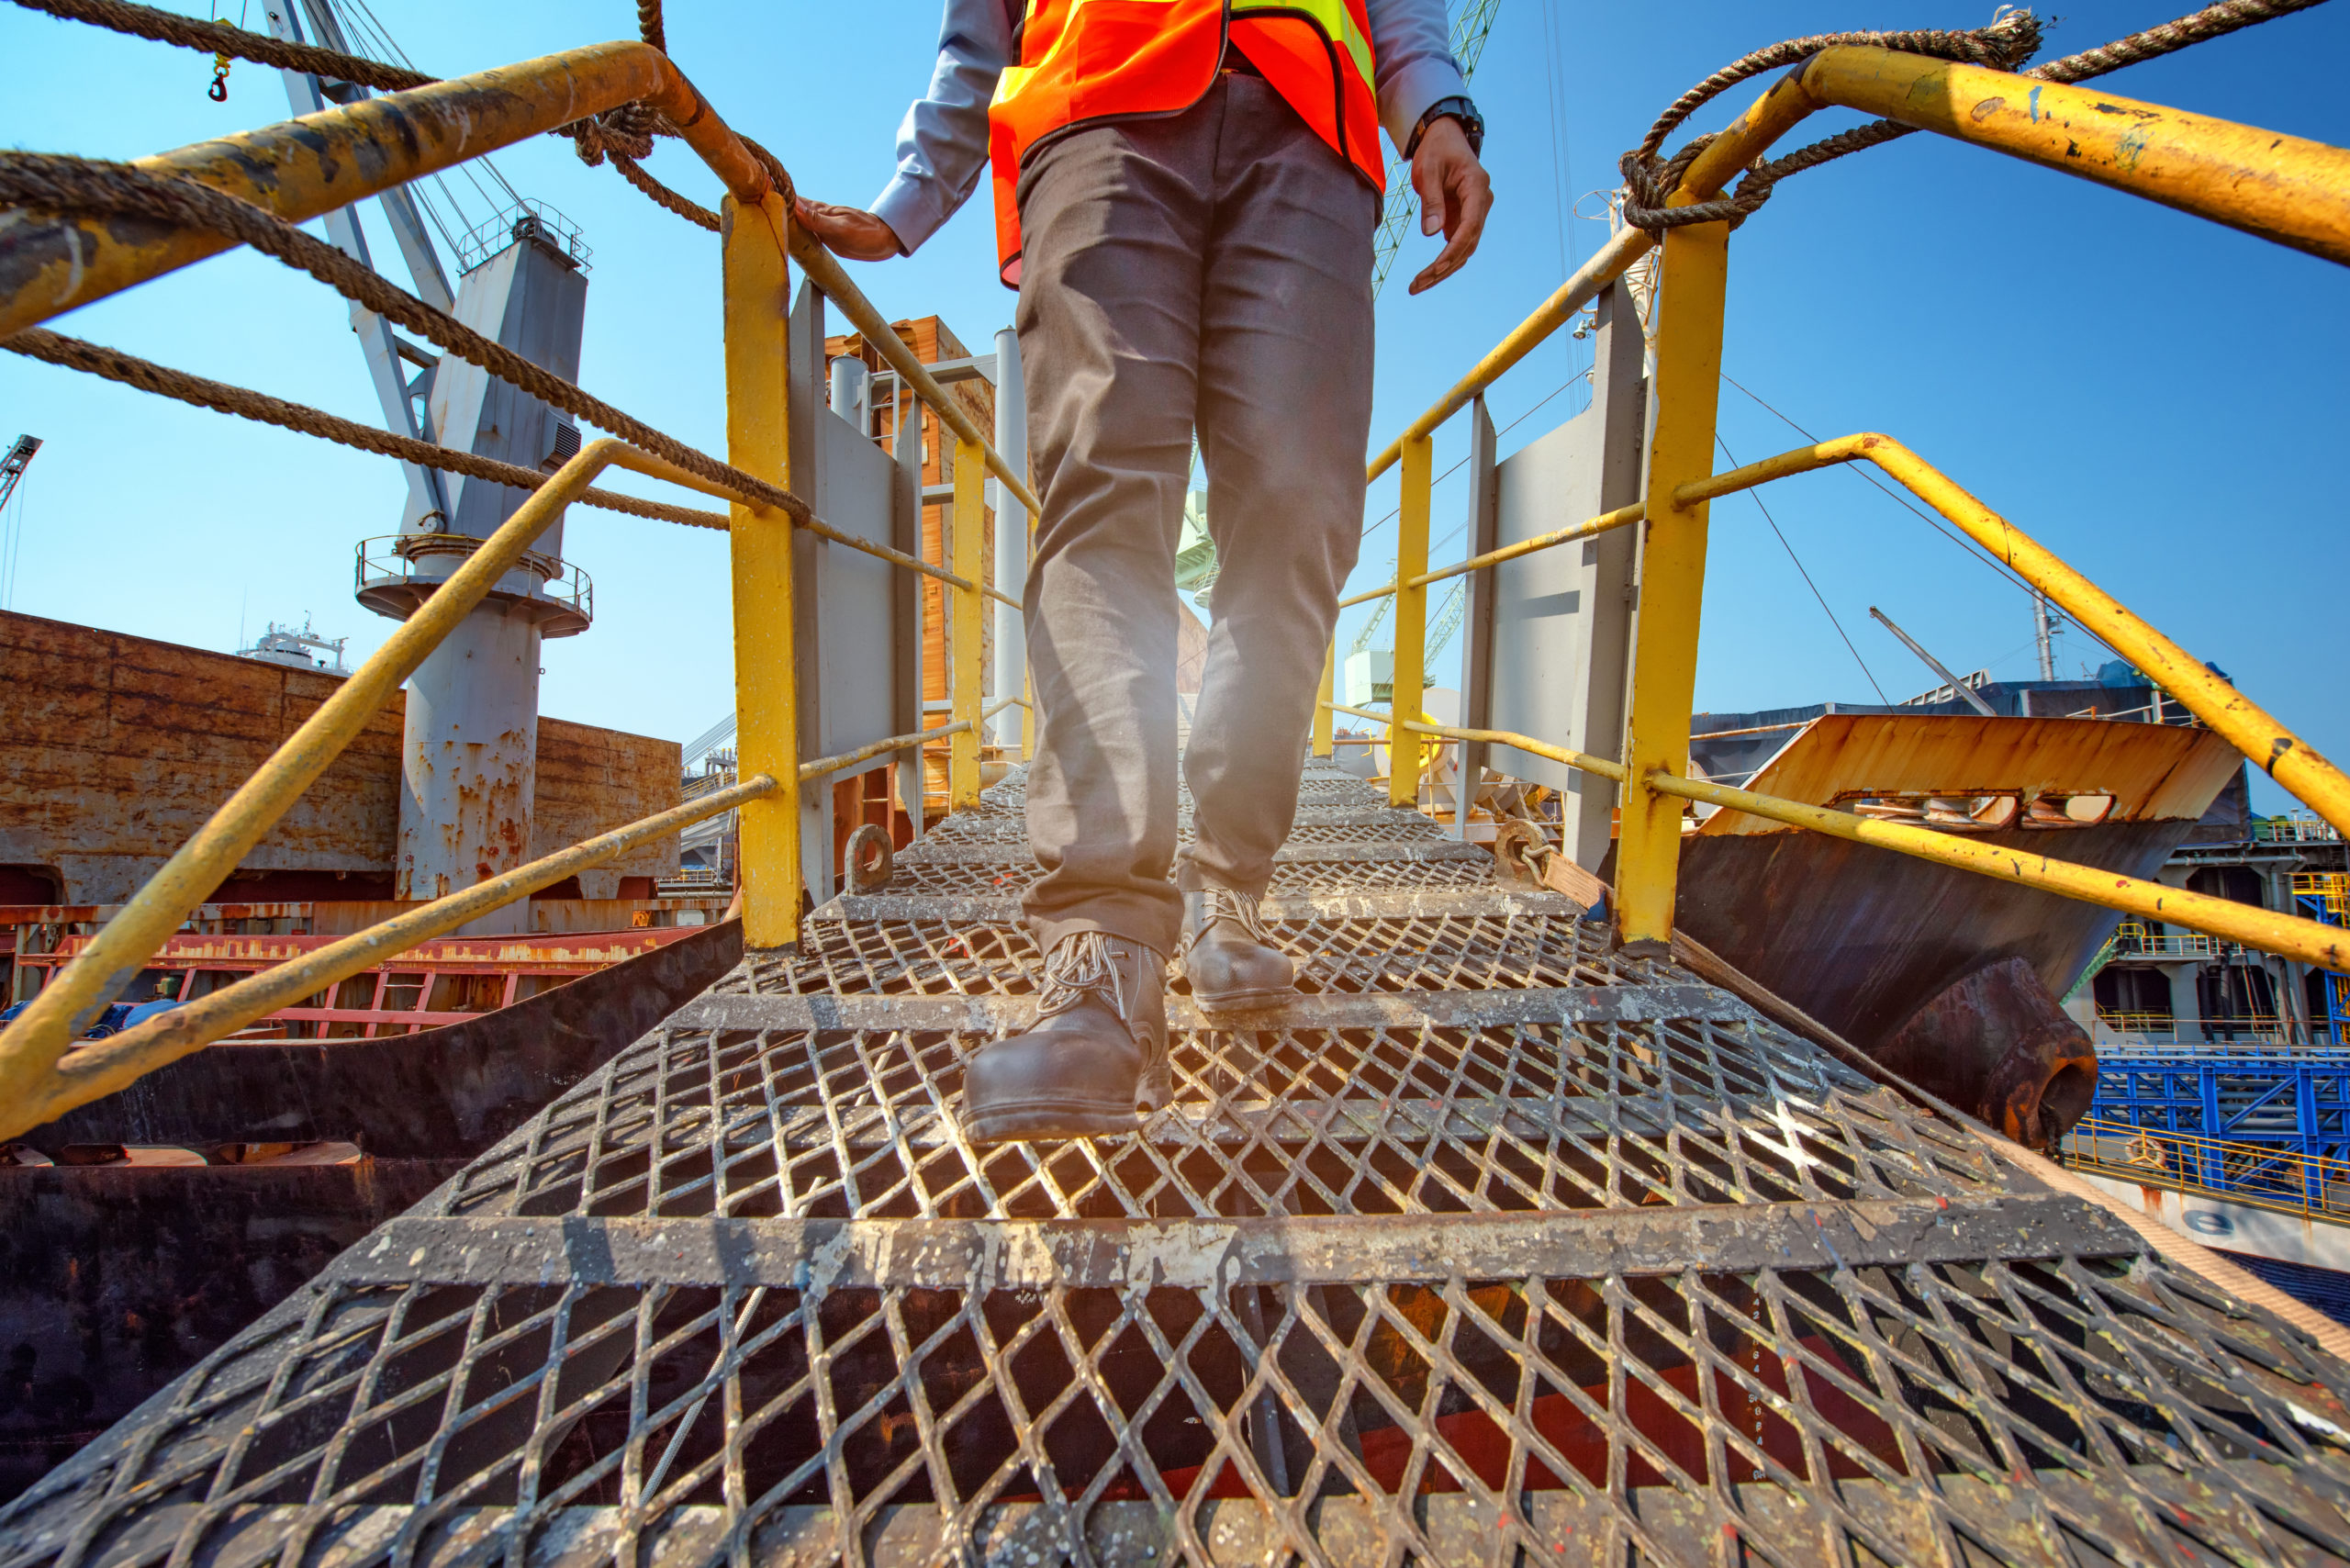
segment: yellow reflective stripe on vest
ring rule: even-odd
[[[1230,14],[1236,19],[1245,19],[1253,12],[1283,13],[1309,19],[1328,38],[1347,52],[1362,84],[1375,91],[1375,74],[1372,50],[1369,39],[1358,29],[1347,0],[1231,0]]]

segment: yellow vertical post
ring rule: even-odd
[[[1624,757],[1627,764],[1616,879],[1620,939],[1626,944],[1668,944],[1673,934],[1684,802],[1646,784],[1651,770],[1686,776],[1707,546],[1707,505],[1699,501],[1687,507],[1652,506],[1641,534],[1638,618]],[[1657,341],[1656,423],[1645,494],[1664,498],[1679,486],[1711,475],[1718,406],[1726,281],[1728,225],[1709,223],[1672,228],[1665,235],[1660,281],[1662,319]]]
[[[746,946],[767,950],[797,943],[802,883],[799,812],[796,678],[793,654],[793,527],[781,512],[756,512],[738,500],[730,507],[730,551],[734,635],[739,777],[767,774],[781,782],[774,793],[741,807],[738,862]],[[728,461],[752,476],[788,487],[788,208],[772,194],[760,207],[741,208],[731,196],[722,204],[722,263]]]
[[[1391,806],[1408,809],[1417,803],[1420,748],[1417,737],[1401,728],[1404,721],[1422,718],[1427,586],[1406,586],[1411,578],[1427,572],[1432,484],[1432,443],[1425,437],[1403,444],[1396,588],[1394,598],[1395,646],[1393,658],[1389,745]]]
[[[1035,703],[1033,672],[1024,672],[1024,717],[1022,728],[1021,756],[1024,762],[1032,761],[1035,755],[1037,722],[1037,714]]]
[[[1312,751],[1315,756],[1327,757],[1333,754],[1334,713],[1329,704],[1335,701],[1335,670],[1336,641],[1326,651],[1326,658],[1312,727]]]
[[[949,739],[949,809],[957,811],[978,805],[980,790],[980,717],[983,704],[982,626],[985,601],[979,585],[982,582],[984,454],[978,442],[957,437],[953,480],[950,569],[973,586],[967,588],[949,588],[949,651],[951,720],[968,725]]]

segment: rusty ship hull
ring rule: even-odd
[[[1684,836],[1678,911],[1681,926],[1725,958],[1864,1049],[1881,1046],[1920,1006],[1974,970],[2021,958],[2054,996],[2069,991],[2121,919],[2116,912],[1852,842],[1722,811]],[[2047,856],[2138,879],[2152,879],[2243,765],[2224,738],[2199,728],[2097,720],[1832,713],[1807,723],[1756,771],[1747,788],[1787,799],[1940,826],[2027,858]],[[2110,801],[2074,815],[2050,804]]]

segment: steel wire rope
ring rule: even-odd
[[[1843,467],[1907,510],[1972,558],[1994,572],[2002,581],[2031,596],[2038,592],[2013,570],[1952,529],[1941,518],[1922,509],[1898,490],[1886,485],[1866,465],[1842,464]],[[1720,378],[1817,445],[1821,439],[1726,373]],[[2110,652],[2119,652],[2068,617],[2068,624]]]
[[[1893,705],[1855,646],[1785,535],[1769,511],[1757,487],[1746,492],[1754,502],[1830,622],[1863,672],[1883,704],[1889,707]],[[1715,442],[1734,470],[1740,464],[1718,432]]]

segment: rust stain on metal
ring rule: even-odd
[[[1829,714],[1806,725],[1743,786],[1759,793],[1821,806],[1847,803],[1856,793],[1958,797],[2012,795],[2025,812],[2037,797],[2112,796],[2107,822],[2193,819],[2201,814],[2242,760],[2232,746],[2214,732],[2193,728],[2090,720],[1932,715]],[[1801,830],[1725,810],[1707,819],[1699,832],[1711,836],[1792,834]]]
[[[330,676],[18,614],[0,611],[0,834],[8,862],[53,868],[62,880],[58,905],[79,910],[126,899],[341,683]],[[542,717],[535,735],[536,783],[529,811],[515,789],[488,803],[509,825],[498,834],[499,871],[679,803],[677,743]],[[397,836],[405,693],[388,705],[249,856],[240,873],[296,870],[398,875]],[[609,868],[622,875],[665,875],[677,867],[675,838],[633,851]]]
[[[2026,1147],[2047,1150],[2087,1113],[2096,1089],[2097,1061],[2094,1045],[2023,958],[2010,957],[1976,969],[1924,1002],[1872,1055],[1896,1072],[1970,1112]]]

